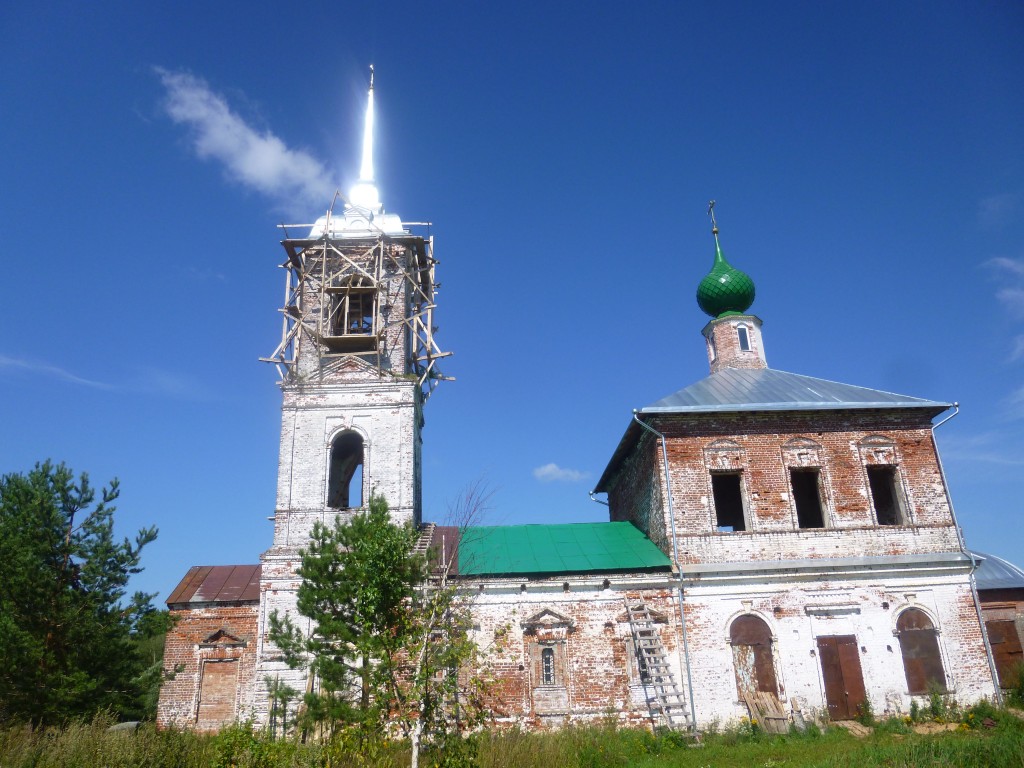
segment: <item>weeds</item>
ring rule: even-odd
[[[770,734],[751,721],[705,733],[698,749],[686,735],[672,732],[659,733],[618,727],[615,723],[528,733],[517,730],[497,733],[489,731],[438,746],[423,754],[424,768],[675,768],[740,765],[773,768],[864,766],[955,766],[969,768],[984,766],[1024,765],[1024,722],[1005,710],[983,701],[966,710],[959,730],[928,735],[913,733],[907,718],[888,718],[877,721],[872,735],[858,740],[839,727],[822,729],[810,723],[804,733]],[[274,740],[243,725],[227,728],[215,736],[175,730],[158,731],[149,723],[132,732],[109,732],[110,718],[100,717],[89,723],[75,723],[60,729],[0,728],[0,765],[4,768],[74,768],[96,766],[115,768],[395,768],[409,765],[409,744],[391,742],[380,736],[338,734],[334,740],[318,744],[300,744],[293,740]],[[939,716],[951,716],[948,700]]]
[[[869,699],[865,699],[857,708],[857,714],[855,718],[857,722],[867,727],[873,727],[876,723],[876,719],[874,713],[873,708]]]

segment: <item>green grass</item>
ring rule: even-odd
[[[604,727],[566,728],[559,731],[536,733],[510,732],[477,734],[471,749],[458,754],[427,753],[422,764],[426,767],[458,768],[475,764],[464,759],[475,751],[478,768],[721,768],[732,766],[775,768],[877,766],[886,768],[1024,766],[1024,722],[997,709],[981,707],[964,714],[966,724],[956,731],[927,735],[913,733],[903,721],[881,721],[871,735],[861,740],[838,728],[787,735],[767,735],[749,726],[705,736],[700,746],[693,746],[675,734],[656,736],[647,732]],[[134,733],[106,731],[111,722],[101,717],[92,722],[36,731],[18,727],[0,728],[0,768],[80,768],[99,765],[109,768],[291,768],[323,768],[408,766],[408,746],[380,741],[304,745],[286,741],[273,742],[238,726],[213,737],[175,730],[159,731],[147,724]]]

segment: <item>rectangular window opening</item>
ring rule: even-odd
[[[719,532],[734,532],[747,530],[743,505],[741,478],[740,474],[724,474],[716,473],[711,475],[717,527]]]
[[[336,295],[335,301],[332,313],[332,335],[339,336],[371,334],[373,330],[375,291],[359,289]]]
[[[824,528],[824,511],[822,506],[819,485],[819,471],[815,469],[790,469],[791,484],[797,513],[798,528]]]
[[[904,519],[895,466],[868,466],[867,473],[872,501],[878,525],[899,525],[904,524]]]
[[[742,351],[750,351],[750,345],[748,331],[746,327],[740,326],[737,329],[739,345],[739,349]]]

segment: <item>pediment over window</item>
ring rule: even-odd
[[[546,608],[531,616],[526,618],[521,622],[521,626],[526,629],[534,631],[542,629],[567,628],[572,628],[574,624],[572,619],[549,608]]]
[[[795,438],[785,443],[782,448],[783,459],[786,466],[791,467],[807,467],[822,466],[821,446],[813,440],[806,438]]]
[[[883,435],[873,434],[875,435],[870,435],[864,438],[860,441],[860,445],[865,447],[886,446],[890,446],[894,444],[893,440]]]
[[[704,461],[708,469],[714,471],[735,471],[740,470],[745,466],[744,450],[738,443],[727,439],[721,439],[713,442],[704,447]]]
[[[891,439],[881,435],[871,435],[860,441],[859,448],[864,464],[898,464],[895,445]]]
[[[358,379],[358,380],[375,381],[379,380],[380,376],[378,369],[364,359],[354,355],[345,355],[341,357],[330,359],[324,362],[321,375],[327,377],[343,377],[347,380]]]
[[[708,444],[704,449],[708,451],[742,451],[743,449],[741,445],[734,441],[727,439],[720,439]]]
[[[247,646],[247,641],[232,634],[222,628],[209,636],[199,644],[202,647],[243,647]]]
[[[821,446],[816,442],[808,438],[794,438],[784,443],[784,448],[789,449],[817,449]]]

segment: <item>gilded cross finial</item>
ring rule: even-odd
[[[369,65],[370,73],[370,78],[369,87],[372,91],[374,84],[374,66],[372,63]]]

